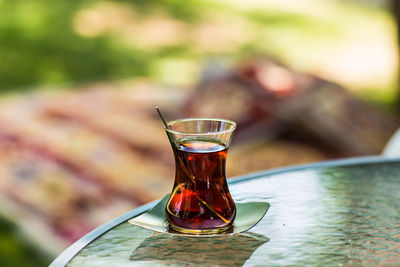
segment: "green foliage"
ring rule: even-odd
[[[31,243],[26,240],[18,231],[15,225],[5,219],[0,217],[0,266],[14,267],[18,267],[22,266],[27,267],[47,266],[50,262],[50,258],[44,254],[37,248]]]
[[[245,5],[240,1],[212,0],[188,0],[183,3],[179,0],[113,0],[109,1],[97,0],[70,1],[66,0],[0,0],[0,92],[19,89],[29,89],[44,85],[54,85],[66,83],[116,79],[139,76],[149,77],[161,81],[197,80],[202,63],[212,57],[224,57],[234,60],[250,55],[259,54],[271,55],[298,69],[307,71],[316,69],[320,59],[330,54],[326,47],[334,47],[342,40],[348,39],[373,27],[375,22],[384,23],[389,19],[376,9],[367,8],[341,1],[318,2],[322,7],[313,7],[319,11],[312,12],[293,9],[282,9],[274,7]],[[122,10],[130,10],[134,15],[131,21],[125,21],[126,25],[118,25],[113,28],[90,36],[78,32],[74,26],[77,15],[83,10],[90,10],[101,4],[123,5]],[[157,14],[184,25],[175,42],[159,45],[139,41],[143,32],[118,32],[121,28],[134,26],[141,27],[144,22]],[[206,47],[197,39],[198,33],[204,25],[213,27],[217,26],[217,30],[207,39],[221,41],[214,47]],[[172,64],[167,64],[169,59],[182,62],[187,67],[180,69],[181,73],[164,70]],[[154,35],[168,34],[162,30]],[[107,23],[109,19],[106,15],[102,20]],[[162,73],[169,73],[166,78]]]
[[[2,2],[0,12],[0,56],[1,60],[0,69],[0,89],[4,90],[21,87],[32,86],[49,83],[59,83],[71,81],[82,81],[94,79],[107,79],[116,77],[147,74],[149,57],[131,50],[127,51],[122,48],[116,48],[111,44],[109,39],[103,37],[95,38],[83,38],[72,31],[71,24],[72,18],[79,6],[77,1],[49,1],[45,0],[35,1],[17,1]],[[129,66],[129,72],[123,66]]]

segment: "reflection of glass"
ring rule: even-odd
[[[171,194],[166,206],[166,215],[170,228],[179,232],[198,234],[209,234],[223,232],[230,229],[236,214],[236,208],[227,185],[225,172],[226,154],[236,125],[233,121],[218,119],[184,119],[169,122],[166,130],[174,152],[176,168],[175,183]]]
[[[193,237],[187,237],[154,233],[150,237],[146,238],[132,253],[130,257],[130,261],[140,262],[150,261],[152,266],[158,263],[162,265],[195,266],[199,265],[204,266],[242,266],[259,247],[269,241],[268,237],[252,233],[217,236],[210,238],[197,238],[193,241]]]

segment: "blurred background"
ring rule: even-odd
[[[185,117],[222,117],[236,121],[239,125],[228,156],[227,171],[229,177],[281,166],[339,158],[379,154],[399,124],[398,45],[397,41],[399,5],[395,0],[356,1],[340,0],[247,0],[203,0],[117,1],[89,0],[78,1],[58,0],[0,0],[0,262],[0,266],[45,266],[69,245],[94,228],[121,214],[170,192],[174,179],[173,155],[161,123],[153,109],[158,105],[169,120]]]

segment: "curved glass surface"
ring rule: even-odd
[[[230,189],[235,201],[254,201],[265,200],[271,204],[270,210],[259,224],[246,233],[215,238],[203,238],[179,237],[160,234],[134,226],[125,222],[98,238],[78,253],[67,266],[143,266],[186,265],[195,266],[199,264],[208,265],[234,265],[254,266],[277,265],[313,265],[334,266],[341,265],[390,265],[395,266],[400,263],[400,163],[389,162],[335,167],[326,167],[310,168],[271,175],[258,176],[254,179],[244,180],[230,185]]]

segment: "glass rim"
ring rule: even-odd
[[[184,118],[182,119],[172,120],[168,122],[167,123],[168,126],[181,122],[194,121],[213,121],[224,122],[228,123],[232,125],[232,127],[226,130],[214,131],[203,132],[199,133],[191,132],[184,132],[166,128],[165,129],[167,132],[177,134],[189,135],[204,136],[214,134],[222,134],[232,132],[236,129],[237,124],[234,121],[226,119],[216,118]]]

